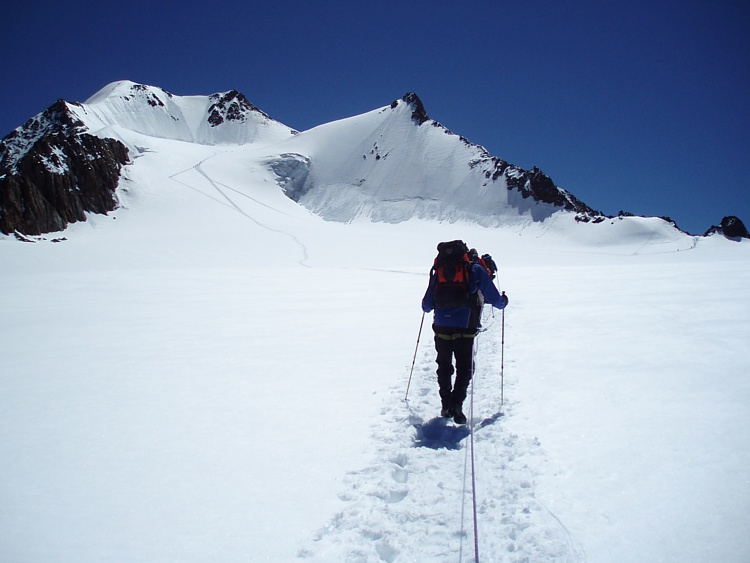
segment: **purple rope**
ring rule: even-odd
[[[474,442],[474,428],[473,424],[474,412],[474,389],[475,385],[474,374],[474,360],[476,349],[476,339],[475,342],[475,348],[472,357],[472,379],[470,405],[470,417],[469,426],[470,430],[471,458],[471,473],[472,495],[473,517],[474,539],[475,563],[479,563],[478,531],[476,481]]]

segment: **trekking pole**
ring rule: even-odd
[[[502,325],[501,332],[501,408],[504,403],[504,339],[505,324],[504,320],[505,314],[505,309],[503,308],[501,318]]]
[[[418,334],[417,341],[415,349],[414,356],[410,372],[407,388],[405,397],[404,401],[408,401],[408,395],[414,367],[417,353],[424,321],[425,316],[425,312],[423,312]]]
[[[497,275],[494,276],[493,282],[497,287],[498,291],[500,291],[499,279]],[[494,320],[494,312],[495,308],[493,306],[492,308],[492,317]],[[502,292],[503,294],[505,293],[503,292]]]

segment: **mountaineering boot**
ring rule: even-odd
[[[453,416],[452,409],[452,392],[450,388],[450,384],[446,387],[442,385],[440,389],[441,407],[441,417],[447,418],[451,418]]]
[[[457,424],[462,424],[460,425],[466,424],[467,418],[462,411],[462,406],[459,402],[453,405],[451,410],[453,415],[454,421]]]

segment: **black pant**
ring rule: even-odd
[[[437,376],[441,399],[443,407],[454,406],[461,406],[467,395],[467,389],[473,374],[473,354],[474,334],[463,334],[459,333],[443,334],[436,328],[435,345],[437,353]],[[452,384],[452,376],[456,372],[455,384]],[[453,364],[453,356],[455,356],[455,371]]]

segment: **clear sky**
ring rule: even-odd
[[[544,0],[254,1],[45,1],[6,2],[0,13],[2,84],[0,91],[0,137],[61,98],[82,102],[109,82],[123,79],[158,86],[177,95],[208,94],[236,89],[275,119],[299,130],[382,107],[411,90],[420,96],[430,117],[499,157],[525,168],[540,167],[559,185],[607,215],[623,210],[638,214],[668,216],[689,232],[701,234],[725,215],[737,215],[750,227],[750,1],[633,0],[629,2]]]

